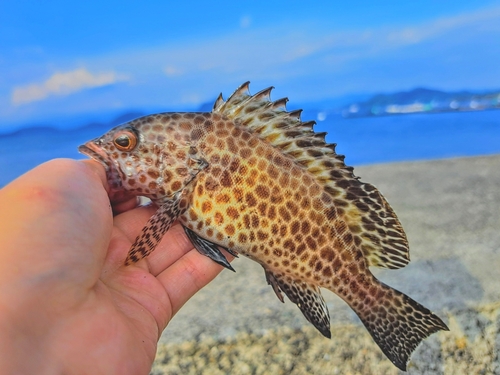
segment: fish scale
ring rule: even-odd
[[[403,229],[394,211],[376,188],[354,176],[352,168],[345,165],[343,156],[335,154],[335,145],[325,143],[325,133],[314,133],[313,122],[301,122],[300,111],[286,112],[286,99],[270,101],[271,87],[251,96],[246,82],[226,102],[220,95],[211,113],[162,113],[143,117],[117,127],[80,147],[80,151],[99,161],[104,165],[113,193],[126,193],[149,197],[159,208],[133,244],[125,262],[128,266],[145,257],[153,250],[174,221],[179,220],[196,249],[227,268],[233,269],[219,248],[224,248],[234,255],[241,254],[261,264],[265,271],[266,280],[283,303],[283,292],[324,336],[331,337],[329,313],[319,288],[326,288],[340,296],[356,313],[381,349],[398,368],[405,370],[411,354],[423,339],[435,332],[448,329],[439,317],[406,295],[378,281],[369,270],[370,266],[401,268],[409,262],[408,243]]]

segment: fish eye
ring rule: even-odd
[[[133,133],[130,131],[125,131],[120,133],[115,137],[113,141],[118,150],[123,151],[131,151],[136,146],[137,142],[137,136]]]

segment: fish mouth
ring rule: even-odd
[[[99,147],[100,140],[92,140],[78,147],[79,152],[90,157],[100,163],[104,167],[109,188],[108,193],[111,199],[115,200],[123,198],[122,195],[124,194],[122,182],[123,174],[118,166],[115,165],[104,150]]]
[[[107,158],[105,153],[93,142],[95,141],[91,141],[79,146],[78,149],[79,152],[97,161],[103,165],[107,172],[110,168],[110,164],[108,158]]]

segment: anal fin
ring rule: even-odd
[[[308,321],[314,325],[326,338],[331,338],[330,321],[328,309],[318,286],[312,285],[300,280],[295,280],[288,276],[275,274],[265,269],[268,283],[272,286],[279,299],[283,302],[283,298],[280,292],[281,289],[292,302],[296,304]]]
[[[234,272],[235,272],[234,268],[230,264],[226,258],[220,250],[220,246],[205,239],[201,237],[187,227],[183,226],[185,232],[188,237],[197,251],[203,255],[207,256],[217,263]],[[232,255],[236,257],[239,255],[230,249],[224,248],[227,251]]]

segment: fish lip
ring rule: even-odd
[[[88,142],[78,147],[79,152],[90,157],[100,163],[104,167],[109,188],[108,195],[109,193],[110,197],[115,197],[122,192],[122,183],[123,173],[113,162],[108,156],[106,152],[99,147],[100,141],[99,139]]]
[[[90,141],[78,147],[78,151],[83,154],[97,161],[103,165],[107,172],[110,168],[110,164],[108,158],[107,158],[105,153],[96,145],[95,141]]]

